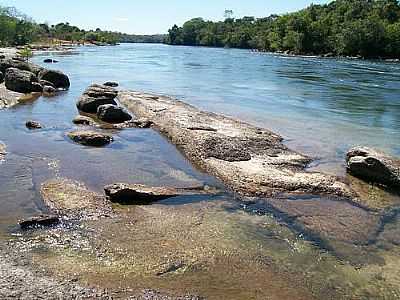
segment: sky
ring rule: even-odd
[[[85,29],[94,29],[98,28],[134,34],[147,34],[166,33],[174,24],[181,25],[190,18],[201,17],[208,20],[223,20],[225,9],[233,10],[235,17],[249,16],[264,17],[274,13],[279,14],[295,11],[306,7],[312,3],[319,4],[330,2],[329,0],[245,0],[201,0],[196,1],[184,0],[84,0],[0,0],[0,6],[14,6],[20,11],[31,17],[39,23],[46,22],[50,24],[56,24],[64,21]]]

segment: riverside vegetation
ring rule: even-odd
[[[218,22],[206,21],[201,18],[195,18],[185,23],[182,27],[174,26],[169,31],[167,43],[173,45],[206,46],[257,49],[263,51],[284,51],[295,54],[326,55],[331,56],[359,56],[367,58],[385,57],[390,58],[400,58],[400,6],[398,0],[337,0],[325,5],[313,5],[300,11],[283,15],[274,15],[264,18],[245,17],[238,19],[228,18],[224,21]]]

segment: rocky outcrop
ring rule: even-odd
[[[23,61],[13,58],[3,58],[5,59],[0,59],[0,72],[6,73],[5,72],[10,68],[14,68],[25,71],[28,71],[37,75],[44,69],[40,66],[27,62]]]
[[[33,217],[19,222],[20,227],[24,230],[33,229],[44,227],[49,227],[54,226],[60,223],[60,221],[59,217],[50,215],[40,215],[42,216]]]
[[[63,73],[60,71],[43,69],[38,73],[38,76],[39,80],[44,80],[52,83],[55,88],[57,89],[68,90],[70,86],[70,82],[68,76]]]
[[[108,185],[104,188],[107,199],[114,203],[124,204],[131,205],[147,205],[152,203],[158,201],[174,197],[186,195],[192,195],[201,194],[205,192],[201,190],[180,189],[168,187],[154,187],[138,184],[115,183],[117,184]]]
[[[25,124],[28,129],[41,129],[42,127],[42,126],[39,122],[31,120],[30,120],[25,123],[27,124]]]
[[[237,192],[251,196],[271,196],[287,191],[304,193],[331,194],[350,198],[353,194],[350,188],[336,177],[316,172],[308,172],[304,169],[310,161],[310,158],[287,148],[282,142],[282,138],[278,135],[234,119],[219,115],[198,110],[194,107],[171,98],[137,92],[123,91],[118,94],[119,101],[138,118],[146,118],[153,123],[153,127],[171,139],[193,163],[219,178]]]
[[[75,117],[72,122],[77,125],[92,125],[94,124],[94,120],[92,118],[85,116],[79,115]]]
[[[132,120],[132,116],[124,109],[115,105],[109,104],[105,105],[102,105],[98,107],[97,113],[97,117],[101,120],[105,122],[112,123],[122,123],[126,121]]]
[[[74,131],[69,133],[68,132],[68,137],[75,142],[84,145],[88,146],[101,147],[111,143],[113,140],[112,136],[110,135],[99,132],[93,131]]]
[[[389,187],[400,188],[400,160],[390,156],[380,151],[366,147],[353,147],[347,154],[346,160],[347,162],[347,169],[350,174],[373,183],[377,183],[385,185]]]
[[[118,93],[114,88],[94,84],[88,87],[88,88],[80,98],[77,103],[77,108],[81,111],[87,113],[97,113],[98,107],[102,105],[112,104],[113,105],[118,105],[114,99],[117,97]]]
[[[5,81],[5,85],[9,90],[21,93],[41,92],[42,88],[38,81],[36,75],[31,72],[18,69],[14,68],[10,68],[6,70]]]

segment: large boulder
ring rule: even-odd
[[[97,115],[99,119],[105,122],[112,123],[122,123],[126,121],[132,120],[132,116],[124,109],[115,105],[109,104],[105,105],[98,106]]]
[[[27,93],[36,92],[40,91],[40,84],[38,83],[38,79],[35,74],[31,72],[18,69],[14,68],[10,68],[6,70],[5,81],[5,85],[9,90],[21,93]]]
[[[5,72],[10,68],[14,68],[35,73],[33,74],[38,75],[40,71],[42,71],[44,68],[35,64],[24,61],[19,60],[14,58],[15,59],[9,58],[3,58],[5,59],[0,59],[0,72],[6,73]]]
[[[38,76],[39,80],[44,80],[49,82],[52,83],[55,88],[67,90],[70,86],[70,82],[68,76],[63,73],[60,71],[43,69],[39,72]]]
[[[80,98],[77,103],[77,108],[81,111],[87,113],[97,113],[98,107],[102,105],[112,104],[113,105],[118,105],[114,99],[118,96],[118,92],[113,88],[95,84],[88,87],[88,88]]]
[[[370,182],[382,184],[391,187],[400,188],[400,160],[390,156],[380,151],[366,147],[353,147],[347,154],[347,171],[351,174],[362,179],[364,179]]]
[[[104,134],[100,132],[92,131],[76,131],[68,133],[68,137],[75,142],[84,145],[88,146],[101,147],[111,143],[113,140],[112,136],[107,134]]]

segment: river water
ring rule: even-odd
[[[277,56],[272,54],[252,53],[246,50],[191,47],[174,47],[163,45],[135,44],[123,44],[117,47],[91,48],[83,48],[79,55],[60,58],[60,62],[57,66],[71,76],[73,84],[71,91],[66,97],[73,99],[91,82],[102,82],[106,80],[116,80],[125,88],[148,91],[175,96],[203,109],[227,114],[272,130],[284,136],[288,145],[317,159],[317,168],[340,174],[344,173],[343,160],[346,151],[353,145],[367,145],[377,147],[397,155],[400,153],[400,64],[396,63],[342,59],[327,59]],[[40,62],[42,58],[38,57],[34,60]]]
[[[289,146],[317,159],[311,168],[340,175],[345,174],[344,157],[348,148],[357,144],[374,146],[400,156],[400,64],[369,61],[290,57],[249,52],[245,50],[181,47],[141,44],[124,44],[116,47],[81,47],[73,54],[46,54],[34,56],[33,61],[41,65],[45,56],[57,59],[59,63],[47,67],[60,69],[71,77],[71,89],[51,98],[40,98],[0,112],[0,141],[7,145],[7,157],[0,167],[0,235],[15,232],[17,220],[42,212],[44,208],[39,193],[40,186],[45,180],[60,176],[84,182],[91,189],[101,193],[104,185],[116,182],[127,182],[184,187],[204,184],[222,187],[218,181],[194,168],[169,142],[151,129],[129,129],[112,132],[116,142],[102,149],[80,146],[66,139],[66,133],[76,128],[71,121],[78,113],[75,102],[89,84],[117,80],[122,88],[139,90],[174,96],[205,110],[226,114],[272,130],[282,135]],[[146,213],[155,215],[154,219],[139,218],[152,233],[142,230],[132,232],[118,223],[106,224],[116,248],[125,242],[128,253],[137,253],[139,258],[124,264],[132,265],[148,267],[147,253],[152,253],[153,258],[163,258],[157,244],[162,243],[170,255],[187,251],[187,257],[202,257],[208,246],[212,262],[220,249],[232,244],[231,252],[243,247],[238,257],[237,278],[230,273],[223,275],[227,264],[221,264],[221,281],[228,286],[208,290],[210,274],[201,277],[195,271],[187,289],[204,285],[204,292],[215,295],[217,290],[226,295],[234,278],[245,286],[253,286],[255,294],[265,283],[262,278],[277,278],[276,293],[281,293],[282,279],[289,269],[300,273],[307,268],[299,277],[309,278],[322,296],[327,290],[336,295],[336,285],[344,283],[349,294],[362,288],[362,295],[369,293],[368,286],[373,282],[375,296],[381,283],[375,280],[375,274],[381,271],[392,285],[400,286],[398,268],[392,267],[398,256],[386,254],[387,270],[378,265],[367,266],[362,272],[336,259],[280,224],[271,216],[250,216],[241,212],[232,214],[213,208],[211,204],[197,204],[181,207],[174,202],[172,207],[156,205],[146,209]],[[259,256],[266,253],[287,268],[278,276],[263,273],[255,279],[243,280],[249,263],[241,261],[248,256],[252,264],[260,264],[263,272],[265,265]],[[184,227],[189,225],[186,248],[175,248],[174,239],[168,244],[163,238],[179,236]],[[39,120],[46,128],[31,132],[25,128],[25,120]],[[398,238],[397,223],[393,222],[393,236]],[[124,232],[116,241],[114,233],[118,231]],[[133,237],[138,240],[140,247],[130,242]],[[206,221],[197,221],[201,211]],[[302,281],[292,287],[302,286]],[[143,248],[144,241],[150,244]]]

